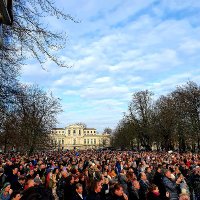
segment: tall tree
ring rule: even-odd
[[[20,131],[22,142],[27,150],[29,150],[30,155],[35,149],[39,148],[44,147],[44,142],[50,143],[49,139],[49,135],[52,129],[56,122],[56,116],[61,110],[59,99],[53,98],[52,94],[48,94],[40,89],[36,86],[23,86],[18,94],[17,93],[16,100],[18,107],[17,113],[19,117],[20,125]]]
[[[50,60],[54,62],[59,66],[68,67],[68,64],[63,62],[55,55],[58,50],[65,46],[66,42],[66,34],[62,32],[56,32],[49,27],[45,21],[47,17],[60,19],[65,21],[70,20],[76,22],[70,15],[66,14],[57,8],[56,4],[51,0],[18,0],[13,2],[13,22],[11,26],[3,25],[3,29],[2,33],[3,37],[3,44],[0,48],[0,131],[7,116],[9,111],[8,107],[12,107],[11,103],[13,104],[12,98],[13,94],[17,92],[18,88],[17,87],[18,83],[17,78],[20,72],[20,68],[24,63],[24,59],[33,57],[44,67],[45,61]]]
[[[138,131],[140,131],[139,136],[140,141],[142,146],[143,146],[146,148],[150,148],[151,144],[151,124],[152,106],[152,97],[153,93],[147,90],[143,91],[142,91],[134,93],[133,96],[132,100],[129,106],[129,111],[133,121],[137,122],[137,125],[140,127]]]
[[[177,89],[173,92],[173,96],[176,101],[177,114],[179,121],[179,127],[183,127],[184,126],[179,132],[180,138],[182,144],[182,148],[185,148],[185,139],[189,133],[190,139],[192,142],[193,150],[195,147],[195,145],[196,141],[199,149],[200,147],[200,88],[196,83],[192,82],[188,82],[188,83],[182,86],[177,87]]]
[[[155,103],[154,107],[153,118],[152,122],[154,135],[154,140],[159,148],[161,147],[162,149],[169,150],[173,148],[174,144],[174,140],[175,134],[174,136],[174,131],[176,124],[176,111],[174,106],[174,102],[173,98],[169,95],[167,96],[161,96]]]

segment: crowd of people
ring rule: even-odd
[[[55,151],[38,153],[31,156],[14,153],[0,154],[0,200],[92,200],[200,200],[200,155],[191,153],[163,152],[145,152],[123,151],[105,151],[87,150],[83,151],[73,150],[74,151],[57,152]]]

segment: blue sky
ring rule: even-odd
[[[72,123],[79,122],[86,123],[88,127],[96,128],[98,132],[101,132],[107,127],[114,129],[126,110],[134,92],[147,89],[153,91],[156,97],[174,90],[176,86],[184,84],[190,80],[200,84],[200,1],[194,0],[100,0],[55,0],[59,7],[76,18],[81,23],[74,23],[70,21],[59,21],[51,17],[44,19],[48,23],[50,28],[61,31],[65,31],[68,35],[66,47],[61,51],[57,52],[58,57],[62,60],[66,61],[72,67],[68,69],[64,68],[59,68],[49,60],[45,65],[46,70],[43,70],[36,61],[27,61],[27,65],[22,68],[21,82],[28,83],[38,84],[47,91],[52,91],[54,95],[62,99],[61,103],[64,111],[58,117],[59,122],[58,127],[64,127]]]

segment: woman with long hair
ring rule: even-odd
[[[3,200],[10,200],[10,196],[12,192],[13,192],[11,188],[11,184],[8,182],[6,182],[1,190],[0,195],[0,199]]]
[[[59,169],[58,168],[54,168],[52,172],[52,178],[51,176],[52,180],[52,193],[55,199],[56,200],[58,200],[59,199],[56,192],[57,187],[57,183],[59,180]]]

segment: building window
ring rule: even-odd
[[[89,144],[89,139],[87,139],[87,144]]]
[[[76,130],[73,130],[73,134],[75,137],[76,133]]]
[[[91,144],[93,144],[93,139],[91,139]]]
[[[84,139],[84,144],[86,144],[86,139]]]
[[[86,131],[83,132],[86,133]]]
[[[81,130],[79,130],[79,137],[81,134]]]
[[[94,139],[94,144],[96,144],[96,139]]]
[[[86,132],[89,133],[89,131]]]
[[[96,133],[96,131],[93,132]]]
[[[76,143],[76,139],[74,139],[73,142],[74,146]]]
[[[91,132],[92,134],[92,131]]]
[[[64,133],[64,131],[61,132]]]
[[[62,144],[64,144],[64,139],[62,139]]]
[[[59,146],[61,144],[61,140],[59,140]]]
[[[70,130],[68,130],[68,135],[70,135]]]

